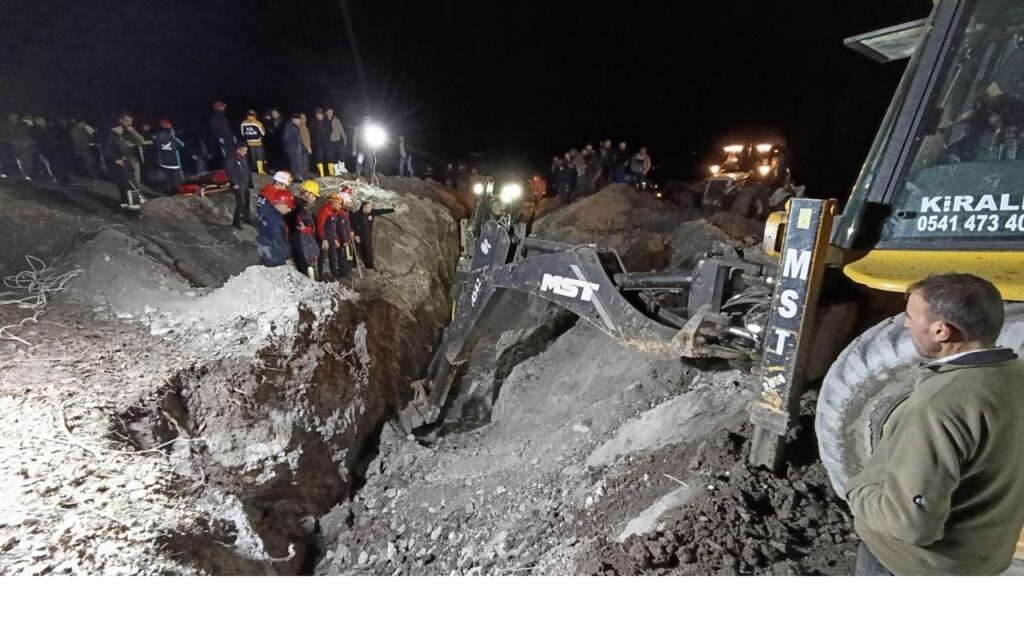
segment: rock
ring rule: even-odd
[[[651,568],[652,562],[652,557],[648,549],[637,539],[629,548],[627,552],[630,557],[634,560],[641,570],[647,569]]]
[[[362,566],[367,565],[370,557],[368,553],[365,550],[360,552],[358,556],[357,565]]]

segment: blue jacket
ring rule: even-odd
[[[182,167],[180,154],[180,150],[184,148],[184,144],[171,129],[161,129],[154,137],[154,141],[157,151],[158,163],[161,168],[172,169],[179,169]]]
[[[286,235],[285,219],[280,212],[261,194],[257,200],[257,210],[258,218],[256,243],[261,262],[264,266],[272,267],[284,265],[290,256]]]
[[[304,147],[301,134],[298,127],[293,121],[289,120],[284,127],[282,137],[283,147],[286,154],[300,154],[304,151]]]

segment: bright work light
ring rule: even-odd
[[[380,126],[375,124],[371,124],[365,128],[364,135],[365,141],[371,148],[376,149],[384,145],[387,139],[386,131]]]

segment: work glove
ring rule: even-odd
[[[324,251],[328,250],[329,246],[327,240],[323,240],[321,243],[321,249]]]

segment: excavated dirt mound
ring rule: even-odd
[[[750,443],[745,431],[721,431],[693,451],[683,482],[689,483],[677,491],[696,493],[700,496],[675,510],[669,521],[661,523],[654,531],[604,543],[578,565],[579,573],[605,575],[671,574],[680,575],[850,575],[856,552],[856,538],[847,508],[831,491],[824,468],[818,463],[788,468],[784,478],[746,464]]]

